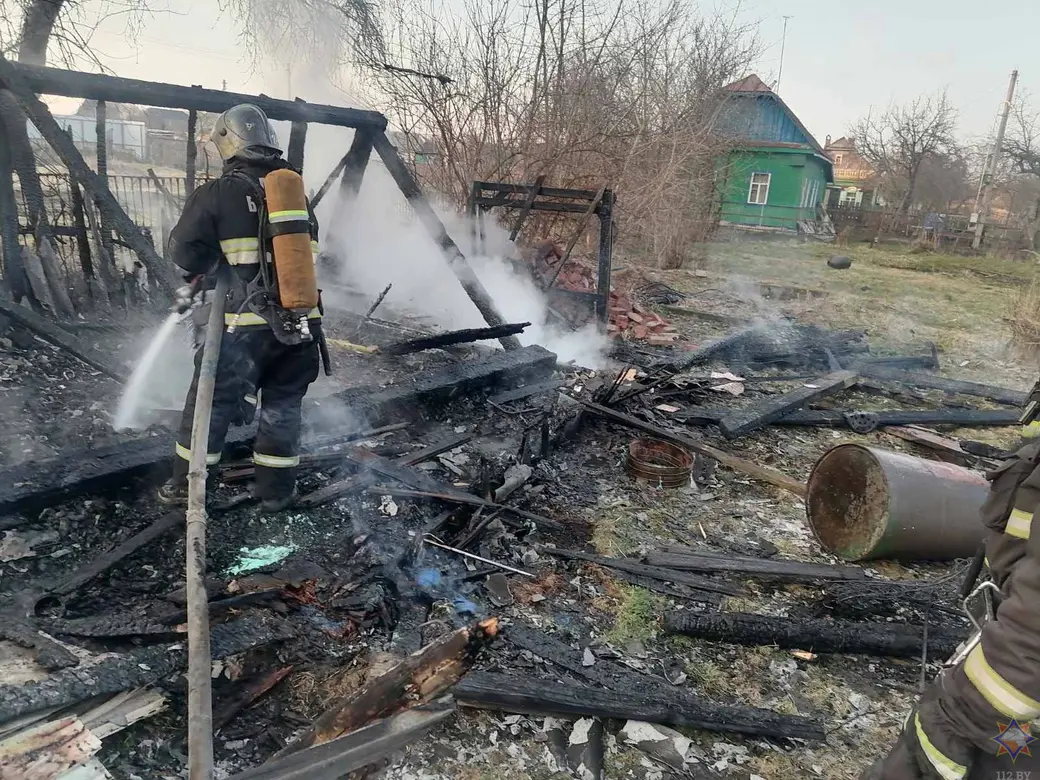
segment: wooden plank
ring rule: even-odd
[[[671,569],[650,566],[626,559],[602,556],[571,550],[549,547],[542,547],[538,550],[545,554],[570,560],[579,560],[645,577],[684,585],[694,588],[734,596],[742,595],[743,591],[738,587],[730,584],[692,575]]]
[[[381,130],[386,127],[386,118],[379,112],[271,98],[264,95],[254,95],[155,82],[15,63],[11,63],[11,71],[35,93],[141,105],[219,113],[241,103],[249,103],[259,106],[271,120],[314,122],[344,127],[369,127]]]
[[[822,653],[847,653],[920,659],[922,653],[923,627],[889,623],[863,623],[814,619],[799,619],[740,613],[700,613],[684,612],[665,615],[665,631],[706,640],[751,646],[773,646],[788,649],[799,649]],[[963,630],[951,631],[929,626],[927,637],[929,658],[937,659],[948,658],[966,637]]]
[[[804,498],[806,494],[806,487],[804,483],[773,469],[756,464],[729,453],[683,436],[678,435],[668,430],[595,403],[578,399],[582,405],[597,415],[615,422],[685,447],[695,452],[711,458],[731,469],[768,483]]]
[[[1024,391],[972,382],[951,379],[928,373],[903,370],[882,365],[863,364],[859,370],[862,375],[873,379],[895,381],[902,384],[983,398],[992,401],[1018,407],[1025,406],[1028,394]]]
[[[648,565],[702,573],[729,573],[758,578],[781,580],[791,582],[811,582],[833,580],[861,581],[867,579],[865,571],[859,567],[819,564],[777,559],[747,558],[700,555],[696,554],[653,551],[644,557]]]
[[[496,404],[501,404],[524,399],[533,395],[555,391],[564,385],[563,380],[554,379],[544,382],[532,384],[489,397],[489,401]]]
[[[382,674],[370,680],[358,691],[340,699],[318,718],[311,727],[275,755],[281,758],[331,741],[364,726],[373,720],[389,716],[418,703],[428,702],[442,695],[470,669],[480,651],[498,634],[498,624],[494,618],[459,629],[447,635],[405,658]]]
[[[767,397],[759,400],[744,409],[730,413],[719,422],[720,429],[727,438],[733,439],[759,429],[812,402],[850,387],[857,381],[857,373],[850,371],[836,371],[812,382],[808,383],[778,397]]]
[[[230,780],[340,780],[365,767],[373,764],[419,739],[435,727],[447,721],[455,712],[454,701],[448,696],[437,701],[409,709],[394,716],[376,722],[347,735],[318,746],[280,758],[275,758],[260,767],[231,776]]]
[[[120,382],[125,382],[129,375],[125,369],[94,348],[83,343],[66,331],[26,307],[17,305],[0,298],[0,314],[28,329],[48,342],[66,351],[91,367]]]
[[[454,687],[453,693],[460,704],[506,712],[573,717],[595,717],[642,721],[672,726],[781,738],[824,740],[823,723],[818,719],[779,714],[762,709],[724,705],[705,700],[695,707],[688,705],[679,708],[671,699],[635,690],[618,692],[564,683],[557,680],[544,680],[475,671]]]

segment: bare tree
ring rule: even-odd
[[[945,154],[955,153],[956,147],[955,137],[956,113],[944,90],[934,96],[923,96],[903,106],[891,106],[878,117],[868,116],[856,124],[853,130],[859,151],[873,166],[889,187],[900,193],[900,211],[906,213],[913,204],[923,165]]]
[[[1005,139],[1003,153],[1010,170],[1011,192],[1020,196],[1016,200],[1020,205],[1015,211],[1016,220],[1023,229],[1025,242],[1030,250],[1037,251],[1040,234],[1040,114],[1028,107],[1028,98],[1023,96],[1016,105],[1008,134]]]
[[[720,88],[745,73],[759,46],[753,31],[729,16],[698,17],[679,1],[624,0],[534,0],[529,5],[502,0],[468,0],[459,12],[433,16],[419,0],[396,0],[387,10],[388,57],[411,72],[383,71],[374,74],[375,85],[393,122],[404,130],[409,146],[434,152],[433,161],[417,170],[424,183],[462,205],[474,179],[528,181],[543,173],[552,184],[595,190],[608,183],[616,190],[626,238],[667,266],[680,264],[690,244],[701,239],[714,223],[715,165],[726,144],[709,129]],[[547,231],[553,226],[531,221],[535,229]]]

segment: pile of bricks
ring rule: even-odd
[[[680,333],[658,314],[649,311],[626,296],[612,291],[608,308],[608,335],[625,340],[644,340],[652,346],[670,346],[679,339]]]
[[[656,346],[668,346],[680,339],[680,334],[665,319],[634,302],[625,294],[611,290],[608,308],[608,336],[624,340],[640,340]],[[581,292],[596,292],[595,272],[592,265],[571,257],[558,276],[554,286]],[[533,248],[526,258],[537,276],[548,282],[552,277],[563,254],[562,247],[548,240]]]

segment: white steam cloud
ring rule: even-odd
[[[344,281],[358,292],[373,299],[389,284],[393,285],[384,305],[390,310],[414,316],[442,329],[481,327],[486,324],[452,272],[441,250],[437,247],[380,161],[374,157],[369,163],[358,199],[346,205],[336,196],[319,205],[318,217],[323,229],[323,246],[330,249],[340,263]],[[573,361],[585,367],[598,368],[604,364],[608,341],[593,322],[575,332],[547,323],[547,299],[530,278],[513,270],[506,258],[516,253],[504,229],[489,220],[485,220],[483,252],[477,253],[470,219],[439,206],[431,197],[431,201],[454,241],[460,246],[506,322],[532,322],[532,326],[518,337],[522,344],[539,344],[556,353],[562,362]]]

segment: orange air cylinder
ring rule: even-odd
[[[319,304],[315,264],[311,246],[310,221],[302,176],[292,170],[282,169],[270,172],[264,178],[264,183],[278,288],[280,305],[284,308],[302,313],[308,312]]]

